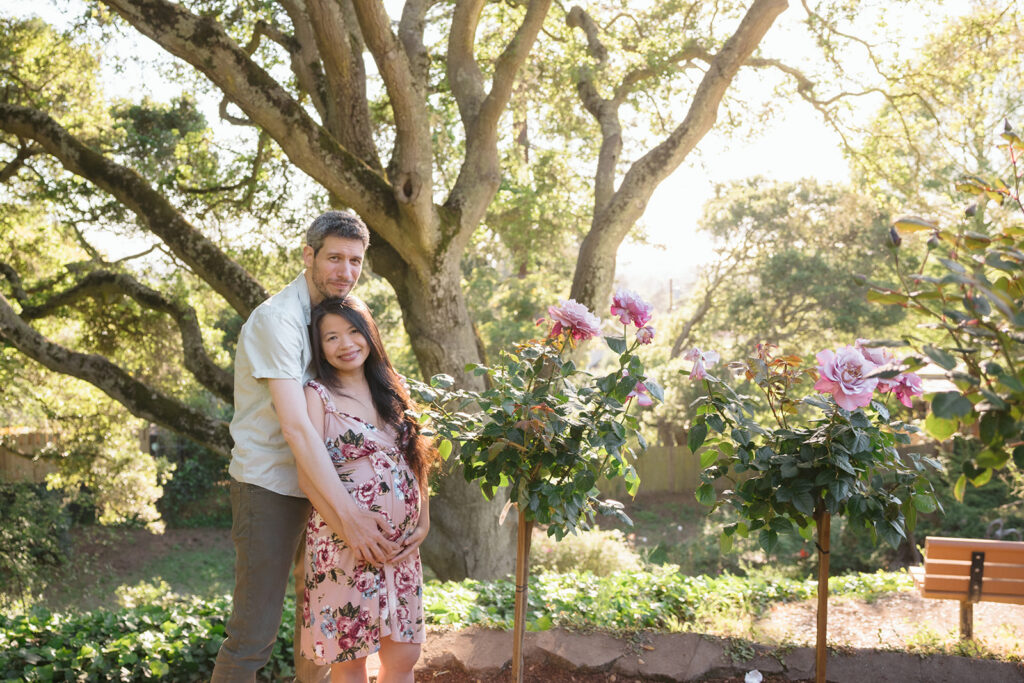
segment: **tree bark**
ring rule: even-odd
[[[387,278],[394,288],[403,312],[403,323],[425,379],[440,373],[451,375],[462,386],[482,388],[482,379],[464,371],[466,363],[482,361],[461,289],[450,284],[457,281],[458,260],[453,257],[430,272],[423,274],[404,267],[397,255],[386,245],[371,246],[369,254],[374,270]],[[441,579],[484,578],[504,578],[513,570],[516,523],[497,524],[505,496],[487,502],[476,483],[466,482],[461,468],[454,468],[436,480],[433,495],[444,504],[431,507],[431,529],[422,549],[424,560]]]

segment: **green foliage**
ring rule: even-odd
[[[825,513],[871,529],[873,537],[896,547],[914,527],[919,508],[935,509],[937,503],[932,485],[925,476],[926,466],[942,468],[936,460],[913,452],[899,454],[896,445],[907,444],[914,428],[891,416],[888,407],[874,399],[867,408],[842,409],[830,398],[815,394],[797,401],[792,394],[810,372],[801,368],[799,357],[777,356],[772,350],[762,346],[741,369],[764,393],[777,426],[769,428],[757,422],[750,398],[736,393],[726,382],[708,374],[704,380],[707,393],[698,403],[696,425],[704,425],[703,433],[691,440],[690,448],[707,447],[700,456],[704,470],[696,494],[698,501],[713,508],[727,504],[736,510],[739,520],[724,527],[722,545],[727,550],[734,535],[756,534],[761,548],[770,553],[782,535],[798,532],[808,539],[812,532],[812,521]],[[716,479],[727,479],[731,486],[720,495],[713,486]],[[821,417],[801,417],[801,409],[821,413]]]
[[[0,615],[0,679],[31,681],[58,680],[119,680],[123,681],[196,680],[210,676],[217,651],[224,637],[224,620],[230,612],[230,602],[226,597],[206,601],[177,599],[115,611],[100,610],[83,614],[61,614],[39,609],[28,614]],[[289,597],[285,605],[283,622],[269,662],[262,673],[275,679],[293,675],[292,625],[288,615],[294,614],[294,604]]]
[[[595,527],[575,534],[570,534],[557,541],[549,536],[535,536],[531,550],[532,561],[531,565],[540,571],[557,572],[575,571],[592,573],[598,576],[605,576],[614,572],[638,570],[641,565],[641,558],[627,543],[621,530],[605,530]]]
[[[160,590],[133,592],[135,598],[149,596],[150,601],[116,611],[98,610],[87,613],[54,613],[40,608],[27,613],[0,614],[0,681],[83,680],[105,681],[196,680],[210,675],[215,657],[224,636],[224,621],[231,608],[228,597],[206,599],[159,596]],[[758,615],[774,602],[811,599],[815,594],[815,585],[809,581],[758,578],[683,576],[669,566],[642,570],[615,572],[603,578],[588,572],[546,573],[530,578],[528,622],[533,630],[561,627],[584,629],[632,630],[694,626],[695,620],[735,611]],[[515,590],[512,581],[485,582],[468,579],[461,582],[428,582],[423,589],[427,624],[459,628],[471,625],[511,628]],[[911,581],[906,573],[881,573],[832,578],[830,593],[867,599],[885,592],[910,589]],[[285,599],[282,622],[270,661],[260,674],[275,680],[292,675],[294,602],[290,596]]]
[[[547,525],[548,534],[558,538],[592,524],[596,512],[621,514],[621,504],[598,500],[597,480],[625,477],[628,491],[634,495],[639,481],[630,461],[646,448],[636,416],[628,413],[639,384],[656,397],[660,397],[660,388],[646,377],[641,359],[635,354],[640,341],[628,345],[624,337],[605,337],[618,362],[611,372],[598,378],[580,369],[565,355],[575,347],[574,330],[567,327],[561,334],[517,345],[515,353],[502,353],[500,365],[471,367],[475,374],[486,376],[489,387],[482,392],[452,388],[453,379],[444,375],[434,376],[430,386],[412,382],[412,389],[429,407],[426,412],[440,437],[459,444],[458,457],[467,481],[478,481],[484,496],[492,500],[499,488],[508,487],[510,503],[518,505],[528,519]]]
[[[679,628],[714,615],[737,612],[758,615],[774,602],[807,600],[816,596],[816,583],[810,580],[742,578],[727,573],[717,577],[682,575],[673,565],[634,571],[615,572],[603,577],[588,572],[544,573],[530,578],[527,624],[534,631],[554,627],[622,630]],[[510,581],[481,582],[469,579],[461,582],[429,582],[424,589],[425,609],[428,623],[459,628],[476,625],[508,629],[513,625],[514,583]],[[912,589],[912,579],[904,572],[880,572],[831,578],[829,584],[829,593],[872,600],[885,592]]]
[[[229,477],[227,470],[229,461],[181,437],[163,432],[159,432],[158,448],[160,453],[174,464],[174,470],[162,488],[163,494],[157,502],[157,508],[163,521],[170,526],[187,527],[230,526],[231,514],[227,488]]]
[[[67,562],[70,543],[68,533],[70,521],[59,494],[40,485],[0,482],[0,594],[0,608],[23,600],[44,586],[46,574]]]
[[[952,449],[961,456],[961,471],[954,487],[957,499],[962,499],[967,483],[980,487],[1011,462],[1024,468],[1024,447],[1019,439],[1024,427],[1024,230],[1018,223],[1024,212],[1020,194],[1023,169],[1024,142],[1006,121],[1003,136],[1009,163],[1005,176],[988,179],[969,175],[960,179],[956,187],[974,201],[954,230],[919,219],[896,221],[895,229],[900,235],[927,234],[921,269],[906,269],[898,249],[893,250],[900,280],[896,286],[873,285],[874,292],[899,294],[905,299],[900,303],[944,335],[940,346],[910,335],[906,338],[921,355],[911,363],[920,366],[929,361],[943,369],[955,388],[934,393],[930,401],[930,414],[925,426],[933,437],[944,440],[956,433]]]

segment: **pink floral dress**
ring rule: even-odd
[[[319,665],[365,657],[379,649],[381,639],[389,636],[396,642],[421,643],[425,641],[422,594],[422,567],[418,552],[399,564],[376,567],[357,560],[352,550],[330,530],[318,512],[313,508],[307,526],[305,560],[305,586],[301,654]],[[404,455],[405,439],[337,410],[325,388],[314,380],[307,384],[315,389],[325,404],[324,432],[327,449],[343,484],[360,507],[384,513],[395,529],[389,540],[400,542],[408,538],[417,526],[420,508],[420,489]]]

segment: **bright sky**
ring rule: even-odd
[[[618,253],[616,280],[648,297],[667,293],[670,279],[676,299],[693,283],[700,265],[711,257],[711,247],[695,230],[704,204],[712,195],[715,184],[761,175],[780,181],[794,181],[807,177],[828,182],[849,181],[849,169],[841,151],[839,136],[824,124],[820,114],[804,102],[794,102],[752,140],[741,143],[725,139],[714,130],[699,144],[698,152],[660,185],[652,197],[642,220],[647,229],[648,244],[624,243]],[[902,6],[903,16],[895,15],[888,25],[898,28],[905,37],[899,44],[903,54],[910,54],[927,36],[926,30],[937,30],[944,20],[969,12],[972,0],[945,0],[928,18],[912,5]],[[800,3],[791,1],[790,8],[781,15],[762,43],[764,54],[800,68],[805,57],[800,54],[800,22],[805,15]],[[859,104],[858,115],[870,117],[879,101],[866,99]],[[843,62],[846,68],[867,70],[866,52],[862,64]],[[875,37],[868,29],[857,34]],[[900,12],[895,4],[889,11]]]
[[[847,166],[840,151],[838,138],[809,106],[797,101],[749,141],[731,143],[713,130],[699,145],[699,150],[657,189],[642,220],[647,229],[648,246],[626,241],[619,250],[618,279],[648,298],[666,292],[671,279],[677,295],[692,283],[699,265],[710,256],[710,246],[698,238],[695,228],[705,202],[711,196],[714,184],[759,174],[780,180],[796,180],[807,176],[826,181],[842,181],[848,178]],[[154,54],[156,49],[149,40],[137,35],[109,45],[107,56],[126,66],[125,72],[108,74],[107,92],[111,95],[136,96],[141,83],[153,83],[152,74],[131,64],[130,55]],[[780,16],[762,44],[766,54],[800,66],[798,22],[804,17],[800,2],[791,2],[790,8]],[[63,24],[82,10],[78,3],[60,1],[58,6],[72,8],[67,16],[49,2],[37,1],[30,9],[52,23]],[[908,7],[906,20],[891,23],[914,33],[901,46],[923,39],[925,27],[937,28],[939,16],[925,22],[913,7]],[[947,17],[966,12],[972,0],[945,0],[939,13]],[[24,16],[27,7],[24,0],[0,0],[0,13]],[[402,0],[384,0],[394,17]],[[863,108],[864,116],[870,115],[870,108]],[[865,66],[850,64],[851,69]]]

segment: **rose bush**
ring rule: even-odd
[[[502,487],[508,490],[511,504],[519,505],[528,520],[547,524],[548,533],[559,538],[579,528],[588,528],[597,511],[621,515],[621,505],[599,500],[595,482],[602,478],[624,477],[630,494],[635,492],[639,482],[631,462],[646,448],[636,415],[628,413],[632,405],[647,406],[662,398],[661,388],[647,376],[636,350],[653,336],[650,306],[631,291],[619,289],[614,295],[611,311],[623,325],[621,335],[608,335],[604,341],[618,359],[611,371],[598,377],[577,367],[571,356],[578,345],[601,334],[601,321],[584,306],[570,299],[548,308],[551,328],[546,338],[526,342],[501,355],[501,363],[492,366],[470,365],[466,369],[488,377],[490,388],[482,392],[454,389],[450,376],[434,376],[429,386],[411,380],[410,389],[428,406],[425,412],[443,440],[441,450],[446,457],[457,443],[457,456],[468,481],[478,481],[485,496],[491,499]],[[631,326],[635,331],[633,341],[629,340]]]
[[[727,547],[733,535],[758,531],[759,544],[770,553],[781,534],[799,531],[809,537],[814,514],[824,512],[848,516],[851,523],[864,525],[895,547],[915,524],[917,511],[931,512],[938,504],[931,485],[923,475],[927,467],[941,468],[937,460],[914,453],[901,454],[896,446],[908,443],[916,428],[897,418],[883,396],[887,394],[901,400],[920,394],[920,379],[912,373],[902,371],[889,353],[861,339],[857,345],[819,352],[815,369],[803,367],[801,358],[781,355],[773,346],[761,345],[750,359],[729,366],[761,390],[775,424],[766,426],[753,419],[759,410],[751,398],[737,393],[725,380],[708,373],[705,366],[711,352],[691,352],[693,367],[688,376],[704,382],[707,394],[697,401],[697,417],[689,432],[690,449],[701,449],[702,483],[697,492],[698,501],[714,507],[727,505],[735,510],[740,520],[724,528],[722,540]],[[798,400],[793,395],[800,385],[813,378],[816,393]],[[729,482],[720,495],[713,484],[720,479]]]
[[[826,635],[831,516],[840,515],[871,530],[872,538],[897,546],[915,526],[917,511],[930,512],[940,506],[931,484],[924,475],[927,467],[942,468],[936,460],[912,452],[900,453],[896,446],[908,444],[914,427],[893,416],[886,400],[879,400],[875,393],[910,396],[921,381],[869,342],[862,340],[855,346],[819,352],[815,369],[804,367],[800,357],[779,355],[771,345],[759,345],[753,357],[731,366],[762,392],[775,424],[765,427],[753,417],[759,413],[750,397],[739,394],[726,381],[706,372],[712,352],[692,350],[693,369],[687,374],[704,382],[707,394],[696,401],[697,415],[687,440],[692,451],[704,447],[700,457],[703,470],[696,498],[713,509],[727,504],[739,519],[725,526],[721,537],[723,549],[731,547],[733,536],[757,532],[759,544],[770,554],[782,534],[798,532],[809,540],[815,532],[819,563],[816,680],[826,681]],[[796,400],[796,388],[813,378],[815,393]],[[720,494],[714,485],[717,479],[727,482]]]
[[[626,518],[618,502],[601,500],[596,485],[598,479],[624,477],[629,494],[635,494],[639,481],[632,463],[646,447],[636,416],[628,412],[633,404],[646,405],[662,398],[661,388],[647,377],[636,349],[652,340],[651,307],[630,291],[619,289],[610,309],[623,325],[622,336],[605,336],[606,345],[618,356],[617,368],[599,377],[578,368],[570,356],[577,345],[601,334],[600,320],[572,298],[547,309],[553,325],[545,339],[526,342],[503,354],[497,366],[469,365],[466,369],[488,377],[489,388],[481,392],[453,388],[452,378],[440,374],[432,378],[429,386],[410,381],[412,392],[429,405],[425,413],[442,439],[440,450],[446,460],[458,443],[457,456],[468,481],[478,481],[485,496],[490,499],[501,489],[508,489],[509,505],[518,509],[517,583],[512,665],[513,679],[521,681],[531,532],[535,521],[547,525],[547,533],[558,538],[592,524],[598,511]],[[636,327],[635,339],[628,341],[629,325]]]
[[[1008,468],[1017,479],[1018,491],[1024,486],[1024,387],[1024,230],[1020,222],[1024,215],[1021,186],[1024,175],[1024,141],[1007,121],[1002,134],[1009,163],[1002,177],[963,176],[955,185],[971,202],[955,226],[944,227],[917,217],[900,218],[893,227],[892,252],[900,282],[892,285],[869,282],[868,299],[880,304],[903,306],[942,336],[925,339],[909,334],[903,340],[919,354],[919,364],[929,361],[945,371],[951,387],[929,397],[930,411],[924,429],[940,442],[952,438],[952,451],[962,463],[954,488],[954,496],[961,501],[968,483],[979,487],[990,481],[996,472]],[[899,255],[914,246],[922,249],[924,255],[915,261]],[[911,270],[906,264],[919,263]]]

